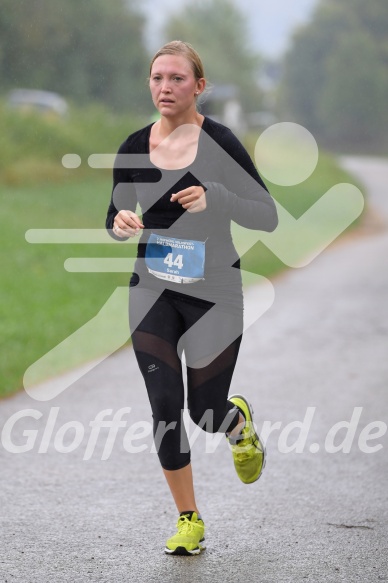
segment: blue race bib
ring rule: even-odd
[[[204,279],[205,253],[205,242],[190,240],[179,239],[162,236],[152,233],[149,238],[146,248],[145,261],[149,272],[156,277],[165,280],[178,283],[193,283]]]

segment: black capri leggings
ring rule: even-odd
[[[190,463],[190,449],[182,418],[184,407],[184,388],[181,357],[184,350],[187,370],[188,409],[192,420],[203,429],[211,433],[231,431],[237,424],[239,417],[238,409],[227,398],[242,338],[243,324],[243,311],[231,311],[209,302],[169,290],[159,292],[136,286],[130,288],[130,325],[134,351],[145,382],[152,410],[154,441],[162,468],[169,470],[181,469]]]

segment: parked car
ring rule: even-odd
[[[68,109],[68,105],[65,99],[56,93],[42,90],[22,89],[15,89],[8,94],[7,105],[12,108],[27,111],[35,111],[47,115],[53,114],[60,117],[66,116]]]

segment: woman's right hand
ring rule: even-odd
[[[144,229],[144,226],[139,217],[134,212],[126,210],[119,211],[114,220],[113,231],[116,236],[123,237],[133,237],[139,234],[141,229]]]

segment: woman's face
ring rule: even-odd
[[[150,89],[154,105],[159,110],[160,114],[166,117],[171,117],[183,114],[191,109],[195,109],[195,96],[196,91],[201,92],[204,86],[205,79],[196,80],[189,60],[183,56],[179,55],[160,55],[154,62],[152,66],[150,78]]]

